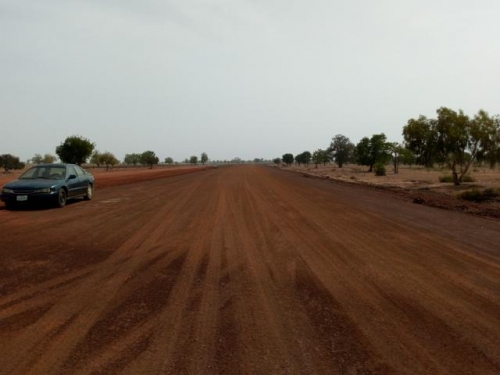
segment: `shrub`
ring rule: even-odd
[[[442,183],[453,183],[453,177],[449,175],[445,175],[443,176],[439,176],[439,181]],[[474,182],[475,180],[472,176],[468,175],[464,175],[462,178],[462,182]]]
[[[451,176],[446,175],[444,176],[439,176],[439,181],[442,183],[453,183],[453,177]]]
[[[460,200],[461,199],[469,201],[480,202],[494,199],[500,196],[500,191],[497,189],[493,189],[489,188],[482,191],[475,189],[469,191],[465,191],[457,196]]]
[[[386,176],[386,169],[384,165],[382,164],[376,164],[374,167],[374,171],[376,176]]]

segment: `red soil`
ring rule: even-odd
[[[61,209],[28,209],[9,211],[0,206],[0,374],[18,375],[41,374],[449,374],[500,374],[500,221],[413,204],[385,192],[364,187],[308,178],[267,167],[237,166],[134,183],[129,178],[108,184],[96,172],[96,177],[105,187],[128,180],[129,184],[97,189],[93,201],[76,201]]]

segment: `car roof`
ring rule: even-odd
[[[44,164],[37,164],[32,166],[35,167],[61,167],[72,166],[76,166],[76,164],[64,163],[46,163]]]

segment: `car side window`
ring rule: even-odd
[[[84,175],[84,173],[82,169],[78,166],[74,166],[75,172],[76,170],[76,175],[80,177]]]
[[[67,177],[71,176],[69,175],[73,175],[77,176],[77,174],[74,167],[72,166],[67,166]]]

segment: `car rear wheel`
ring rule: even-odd
[[[93,191],[93,187],[90,183],[87,188],[86,193],[84,197],[85,200],[90,200],[92,199]]]
[[[57,206],[61,208],[65,206],[67,201],[67,195],[65,190],[64,189],[60,189],[58,194],[57,201]]]

